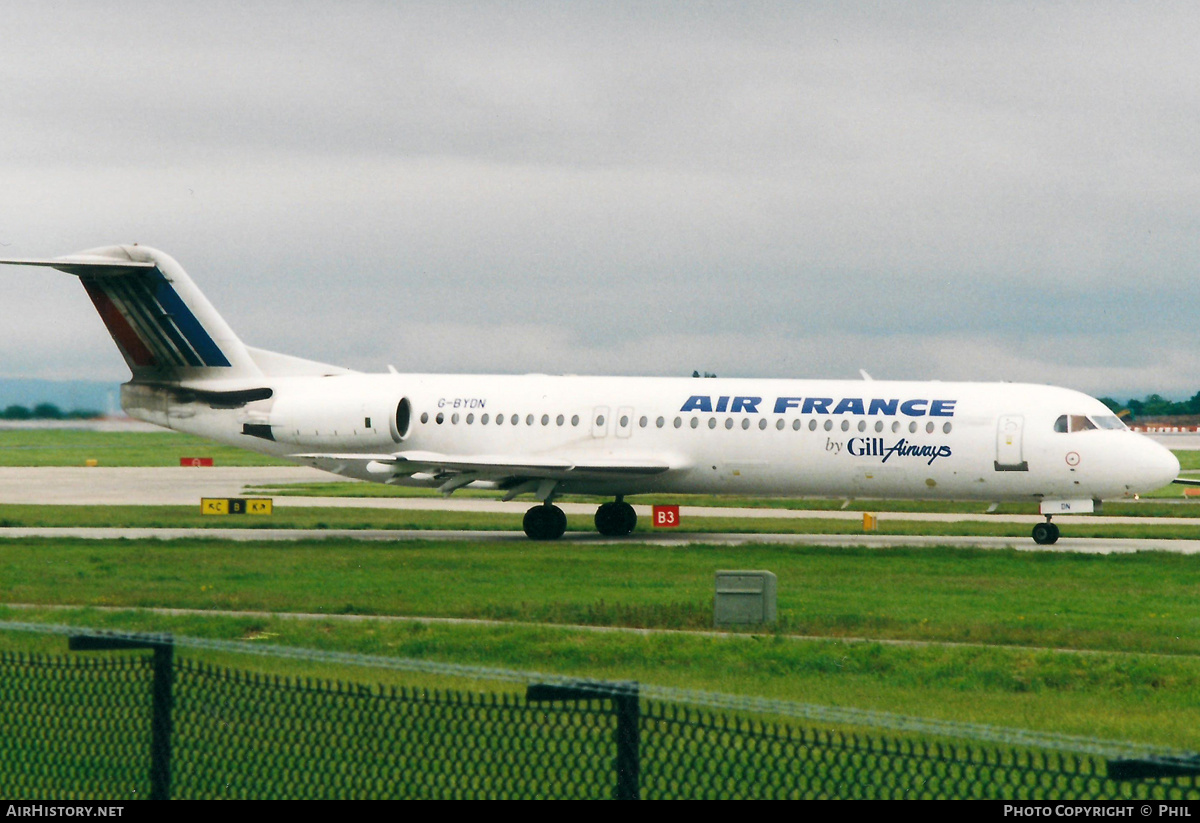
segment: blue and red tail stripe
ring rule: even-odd
[[[131,276],[81,276],[83,284],[115,341],[122,348],[131,364],[143,367],[229,367],[230,361],[160,271],[154,268],[142,270]]]
[[[104,291],[96,285],[94,279],[84,278],[83,284],[97,311],[128,362],[132,365],[143,367],[156,367],[158,363],[154,355],[134,330],[121,312]]]

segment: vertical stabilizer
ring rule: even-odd
[[[135,382],[174,383],[261,377],[263,373],[244,345],[173,258],[158,250],[134,244],[98,248],[51,260],[4,260],[0,263],[51,267],[79,277],[108,330],[130,368]]]

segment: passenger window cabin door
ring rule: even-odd
[[[997,424],[995,471],[1028,471],[1028,465],[1023,456],[1023,415],[1001,415]]]

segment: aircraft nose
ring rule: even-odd
[[[1141,463],[1142,469],[1141,473],[1144,486],[1143,491],[1153,491],[1169,484],[1179,475],[1180,465],[1179,461],[1173,453],[1165,447],[1158,443],[1146,438],[1144,445]]]

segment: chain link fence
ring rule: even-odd
[[[525,695],[433,691],[266,676],[160,653],[171,641],[153,637],[154,655],[130,652],[105,657],[0,653],[0,784],[13,799],[256,798],[975,798],[1027,800],[1200,799],[1194,760],[1175,755],[1124,759],[1015,745],[923,739],[911,734],[856,734],[785,721],[768,722],[745,710],[708,709],[660,698],[634,684],[566,681],[530,685]]]
[[[644,719],[643,798],[930,799],[1057,800],[1152,799],[1200,799],[1200,786],[1191,775],[1140,781],[1110,779],[1107,760],[1095,756],[871,735],[772,724],[669,705],[651,704]]]
[[[153,670],[149,657],[141,656],[129,658],[95,659],[35,656],[0,653],[0,787],[13,799],[61,798],[68,799],[140,798],[149,796],[149,760],[152,714],[151,695]]]

